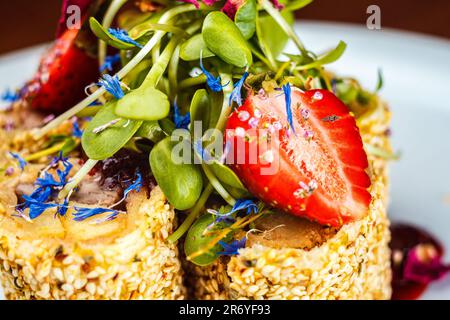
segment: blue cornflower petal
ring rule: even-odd
[[[56,169],[59,180],[58,182],[55,177],[46,171],[36,180],[35,185],[39,187],[30,195],[23,195],[24,202],[16,206],[16,210],[23,213],[25,209],[29,208],[29,215],[30,219],[35,219],[48,209],[53,208],[58,208],[57,213],[62,216],[65,215],[68,209],[68,199],[65,200],[63,204],[50,203],[48,202],[52,197],[56,191],[61,189],[66,185],[69,174],[73,166],[68,160],[62,156],[62,152],[60,155],[52,160],[48,168],[50,168],[55,166],[62,162],[64,166],[64,170]]]
[[[218,223],[222,223],[231,224],[235,222],[236,221],[233,217],[225,215],[220,215],[216,217],[215,221],[216,225]]]
[[[100,72],[104,72],[106,70],[113,71],[113,68],[116,63],[120,62],[120,55],[119,53],[111,56],[106,56],[105,61],[100,67]]]
[[[257,213],[258,211],[258,206],[251,200],[242,199],[238,199],[235,204],[231,210],[228,214],[232,214],[238,211],[245,210],[246,210],[246,214]]]
[[[29,196],[24,195],[25,203],[25,207],[27,207],[27,200],[28,198],[31,202],[35,201],[43,203],[43,202],[47,202],[50,198],[52,194],[52,191],[50,187],[39,187]]]
[[[76,121],[73,121],[73,125],[72,134],[75,138],[81,138],[83,134],[83,131],[80,129],[78,121],[74,120]]]
[[[97,215],[107,213],[111,213],[113,214],[117,212],[116,210],[105,208],[85,208],[75,207],[74,220],[80,222]]]
[[[174,103],[174,120],[176,128],[181,129],[187,129],[191,121],[190,112],[189,112],[185,115],[184,116],[180,114],[180,111],[176,101]]]
[[[219,76],[216,78],[210,73],[205,69],[202,61],[202,57],[200,57],[200,67],[202,71],[207,78],[207,84],[211,89],[212,91],[217,92],[221,92],[226,85],[224,86],[222,86],[221,81],[221,77]]]
[[[20,95],[16,92],[10,91],[12,90],[7,89],[2,93],[1,98],[2,101],[12,103],[17,101],[20,99]]]
[[[105,74],[99,81],[98,86],[103,86],[106,90],[108,92],[113,95],[116,99],[120,99],[124,97],[124,93],[121,87],[121,84],[119,79],[117,75],[116,74],[113,78],[110,74]]]
[[[38,178],[35,184],[42,188],[48,187],[57,189],[61,189],[63,187],[67,184],[67,179],[73,166],[67,159],[62,157],[62,153],[60,153],[60,156],[53,159],[49,167],[57,166],[59,162],[62,162],[64,166],[64,170],[57,169],[57,174],[59,178],[58,182],[50,173],[46,172],[43,173],[43,177]]]
[[[119,29],[109,28],[108,31],[111,35],[119,40],[123,41],[123,42],[135,45],[136,47],[143,48],[143,46],[139,43],[134,40],[129,36],[128,32],[122,29]]]
[[[245,210],[246,214],[248,215],[254,213],[256,214],[259,210],[257,204],[256,204],[251,200],[242,199],[238,199],[235,204],[230,211],[222,213],[218,211],[210,209],[209,208],[208,213],[215,215],[216,217],[214,224],[222,222],[228,223],[232,223],[236,220],[231,215],[239,211]]]
[[[224,251],[218,253],[218,255],[225,255],[229,256],[238,255],[238,250],[245,247],[247,239],[246,237],[245,237],[240,240],[234,240],[232,243],[228,244],[222,241],[219,242],[219,244],[223,247]]]
[[[69,200],[70,199],[66,198],[63,203],[58,205],[57,215],[58,213],[61,216],[65,216],[68,210],[69,206]]]
[[[139,172],[135,174],[137,176],[135,180],[129,187],[125,189],[124,194],[124,198],[126,198],[129,193],[133,191],[140,192],[141,189],[143,184],[142,176]]]
[[[241,78],[234,86],[234,88],[230,96],[229,105],[231,106],[234,100],[240,107],[242,105],[242,101],[241,92],[245,81],[249,74],[248,72],[245,72]]]
[[[292,112],[291,105],[291,87],[289,83],[286,83],[288,84],[282,86],[283,91],[285,96],[286,108],[287,117],[290,127],[295,134],[295,128],[294,128]]]
[[[17,160],[20,168],[23,172],[27,164],[27,161],[19,155],[20,154],[10,152],[10,154],[13,158]]]
[[[34,199],[30,196],[28,196],[24,195],[23,197],[25,200],[26,207],[29,208],[29,215],[30,219],[35,219],[40,216],[43,212],[51,208],[55,208],[58,207],[58,204],[52,203],[46,203],[42,202],[38,199]]]

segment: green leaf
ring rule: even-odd
[[[259,13],[257,17],[256,24],[256,30],[258,42],[264,54],[269,57],[273,57],[275,59],[280,55],[286,46],[289,39],[285,32],[279,25],[270,15]],[[285,19],[291,26],[294,22],[294,17],[292,12],[287,11],[283,10],[281,14]]]
[[[195,122],[201,121],[202,125],[202,130],[201,135],[209,128],[211,107],[210,106],[210,100],[207,91],[204,89],[198,89],[195,93],[192,99],[190,107],[191,124],[191,128],[192,134],[195,127]]]
[[[162,119],[168,116],[170,111],[170,103],[167,96],[162,92],[152,87],[142,86],[126,95],[122,99],[118,100],[115,112],[118,116],[129,119],[138,120],[145,120],[149,121]]]
[[[247,0],[243,5],[239,7],[236,13],[235,18],[235,23],[241,32],[243,36],[246,40],[250,39],[256,31],[256,24],[257,8],[255,0]]]
[[[295,11],[300,9],[310,4],[314,0],[296,0],[288,3],[283,9],[285,11]]]
[[[61,151],[63,156],[66,157],[67,155],[78,147],[78,144],[76,140],[72,138],[68,138],[65,142],[66,143],[62,146]]]
[[[224,95],[222,91],[220,92],[211,92],[210,95],[211,106],[209,128],[215,128],[219,120],[223,105]]]
[[[175,123],[170,120],[171,119],[165,118],[158,121],[159,124],[164,133],[168,136],[172,135],[173,132],[176,128]]]
[[[181,44],[180,49],[180,58],[186,61],[192,61],[199,60],[201,53],[203,58],[206,58],[216,56],[208,48],[204,42],[202,34],[197,34]]]
[[[316,60],[312,62],[305,65],[299,66],[296,68],[299,70],[305,70],[315,68],[317,68],[323,65],[329,64],[334,62],[340,58],[344,52],[347,46],[345,42],[341,41],[340,41],[338,45],[332,50]]]
[[[216,161],[215,161],[209,165],[214,174],[218,179],[220,181],[227,185],[237,189],[239,189],[243,191],[247,191],[247,190],[238,177],[229,167]]]
[[[89,21],[92,32],[100,39],[106,42],[107,44],[120,50],[127,50],[135,48],[135,45],[124,42],[118,39],[113,36],[106,30],[103,27],[94,17],[91,17]]]
[[[340,100],[341,100],[347,105],[351,104],[352,103],[357,99],[360,89],[354,84],[350,82],[339,81],[336,85],[336,94]]]
[[[244,37],[234,22],[225,14],[219,11],[213,11],[207,15],[204,21],[202,32],[203,38],[207,46],[210,50],[224,61],[230,64],[241,68],[252,65],[252,54]]]
[[[215,237],[215,235],[205,235],[205,230],[215,221],[215,217],[210,214],[205,214],[198,219],[191,227],[188,232],[185,241],[184,246],[186,257],[200,251],[211,243]],[[206,253],[196,257],[191,260],[194,264],[201,266],[206,266],[216,261],[218,257],[218,253],[224,250],[220,244],[216,244],[213,248]]]
[[[119,117],[114,112],[116,105],[116,101],[113,101],[106,104],[97,114],[88,125],[83,134],[82,139],[82,145],[83,149],[89,158],[93,160],[103,160],[112,156],[122,148],[135,134],[142,124],[142,121],[131,121],[125,126],[126,121],[120,121],[99,133],[94,133],[95,129],[109,123]]]
[[[382,89],[384,81],[383,80],[383,74],[381,69],[378,69],[378,78],[376,87],[375,91],[376,93],[380,91]]]
[[[168,33],[178,34],[181,35],[185,36],[185,37],[189,35],[187,32],[182,29],[172,25],[165,24],[161,24],[149,22],[146,22],[141,24],[134,27],[134,28],[130,30],[129,35],[132,39],[137,40],[144,36],[148,33],[154,31],[164,31]]]
[[[192,208],[199,198],[203,187],[203,176],[200,168],[192,163],[183,163],[179,164],[174,162],[172,155],[173,148],[180,142],[171,141],[171,137],[167,137],[156,145],[152,150],[150,154],[150,164],[152,172],[158,184],[170,203],[178,210],[186,210]]]
[[[156,143],[162,140],[166,136],[159,124],[158,121],[144,121],[142,125],[137,132],[136,131],[135,137],[140,137],[148,139],[153,142]]]

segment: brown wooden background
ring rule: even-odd
[[[312,4],[298,12],[298,17],[302,19],[314,19],[358,23],[366,24],[366,8],[372,4],[380,5],[382,27],[390,27],[425,33],[450,38],[450,0],[324,0],[315,0]],[[60,12],[61,0],[0,0],[0,54],[9,51],[51,40],[54,35],[57,20]]]

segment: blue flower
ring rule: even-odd
[[[55,208],[59,205],[55,203],[46,203],[40,200],[40,196],[36,199],[32,198],[34,197],[24,195],[23,197],[25,201],[25,208],[30,208],[29,209],[29,215],[30,219],[35,219],[40,216],[43,212],[51,208]],[[47,197],[49,190],[51,189],[47,188],[42,193],[42,198],[43,200],[46,196]]]
[[[238,199],[232,209],[231,212],[232,213],[243,210],[246,210],[246,214],[257,213],[258,211],[259,210],[257,205],[251,200],[242,199]]]
[[[10,152],[10,154],[13,158],[17,160],[20,168],[23,172],[27,164],[27,161],[19,155],[20,154]]]
[[[126,198],[130,192],[134,191],[139,192],[140,192],[141,189],[143,184],[142,175],[138,172],[137,171],[136,176],[137,176],[135,180],[129,187],[125,189],[124,194],[124,198]]]
[[[124,93],[121,87],[121,85],[120,80],[119,80],[117,75],[116,74],[113,78],[110,74],[105,74],[99,81],[98,86],[103,86],[106,90],[108,92],[113,95],[116,99],[120,99],[124,97]]]
[[[289,83],[286,83],[288,84],[282,86],[283,91],[285,96],[286,108],[287,117],[290,127],[295,134],[295,130],[293,120],[291,104],[291,87]]]
[[[241,92],[245,81],[249,74],[248,72],[245,72],[241,78],[234,86],[234,88],[230,96],[229,105],[231,106],[234,100],[240,107],[242,105],[242,101]]]
[[[189,112],[185,115],[184,116],[180,114],[180,111],[176,101],[175,99],[174,106],[174,120],[176,128],[181,129],[187,129],[191,121],[190,112]]]
[[[222,86],[221,81],[221,77],[219,76],[216,78],[210,73],[205,69],[202,61],[202,57],[200,57],[200,67],[207,79],[207,84],[211,89],[212,91],[217,92],[221,92],[226,85],[224,86]]]
[[[70,199],[66,198],[63,203],[58,205],[57,215],[58,213],[61,216],[65,216],[68,210],[69,206],[69,200]]]
[[[1,100],[3,101],[12,103],[17,101],[20,99],[20,95],[19,94],[8,89],[4,91],[1,96]]]
[[[94,101],[87,106],[90,107],[95,107],[100,106],[103,104],[101,103],[100,102],[96,100],[97,101]]]
[[[62,189],[67,183],[67,179],[73,166],[67,159],[62,157],[62,153],[60,153],[60,156],[53,159],[50,166],[51,167],[58,165],[61,161],[64,166],[64,170],[57,169],[57,174],[59,178],[57,182],[53,175],[47,172],[43,172],[43,177],[38,178],[35,184],[42,188],[49,187],[55,189]]]
[[[57,213],[63,216],[66,214],[68,207],[68,200],[66,199],[63,204],[49,203],[49,201],[54,193],[54,192],[63,188],[67,182],[69,174],[73,166],[67,159],[62,157],[62,153],[60,153],[59,157],[55,157],[50,163],[49,168],[53,167],[62,162],[64,166],[64,170],[57,169],[58,181],[51,174],[46,171],[43,172],[42,176],[37,179],[35,183],[38,188],[30,195],[23,195],[24,202],[18,205],[16,209],[21,212],[28,208],[29,210],[29,215],[30,219],[35,219],[48,209],[57,207],[58,209]]]
[[[219,244],[223,247],[224,251],[218,253],[218,255],[225,255],[229,256],[238,255],[238,250],[245,247],[247,239],[246,237],[245,237],[240,240],[235,240],[228,244],[222,241],[219,241]]]
[[[215,215],[216,217],[215,223],[225,222],[226,223],[232,223],[236,220],[231,216],[235,213],[239,211],[245,210],[246,214],[248,215],[254,213],[256,214],[259,210],[258,206],[251,200],[242,199],[238,199],[235,204],[230,211],[222,213],[216,210],[209,209],[208,212],[211,214]]]
[[[105,208],[85,208],[75,207],[74,220],[78,222],[80,222],[97,215],[107,213],[116,214],[117,212],[116,210]]]
[[[112,36],[123,42],[135,45],[136,47],[143,48],[143,46],[134,40],[129,36],[128,32],[122,29],[119,29],[109,28],[108,31]]]
[[[100,72],[104,72],[106,70],[113,71],[113,68],[116,63],[120,62],[120,55],[119,53],[111,56],[106,56],[104,63],[100,66]]]
[[[75,138],[81,138],[83,134],[83,131],[80,129],[78,121],[74,120],[76,121],[73,121],[73,125],[72,134]]]

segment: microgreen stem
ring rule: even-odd
[[[27,162],[34,161],[46,156],[54,154],[62,150],[60,149],[67,143],[64,141],[49,148],[38,152],[33,154],[29,156],[24,158]]]
[[[158,42],[152,50],[151,53],[153,63],[154,62],[159,60],[161,53],[161,42],[162,41]]]
[[[107,91],[102,87],[100,87],[92,94],[76,105],[72,108],[56,118],[45,126],[44,127],[33,132],[33,136],[37,139],[41,138],[49,132],[57,127],[66,120],[72,117],[102,96]],[[120,80],[127,75],[132,70],[145,58],[152,49],[163,37],[167,33],[164,31],[157,31],[145,46],[131,59],[129,63],[122,68],[117,74]],[[163,14],[158,22],[162,24],[166,23],[178,14],[197,10],[194,5],[189,4],[174,7]]]
[[[188,78],[181,81],[180,81],[179,85],[179,89],[181,90],[194,86],[200,85],[206,83],[207,77],[203,74],[200,75],[196,77],[194,77]]]
[[[171,58],[177,46],[179,41],[179,37],[173,37],[169,42],[158,59],[153,61],[153,65],[141,86],[142,87],[156,87],[156,86],[160,80],[164,73],[167,68]]]
[[[111,26],[114,19],[117,13],[121,8],[128,0],[113,0],[108,8],[106,12],[103,20],[102,23],[103,28],[107,29]],[[105,61],[105,60],[107,53],[107,43],[102,40],[99,40],[99,47],[98,51],[99,57],[99,64],[101,67]]]
[[[205,205],[209,197],[212,193],[214,189],[212,185],[208,184],[201,195],[195,206],[191,210],[191,211],[182,224],[177,230],[168,237],[168,241],[171,243],[174,243],[180,239],[188,230],[197,218],[201,212]]]
[[[286,21],[277,9],[273,5],[269,0],[259,0],[259,2],[264,9],[279,25],[288,36],[295,44],[303,56],[308,56],[308,52],[301,41],[298,37],[293,29]]]
[[[247,43],[251,50],[253,54],[265,64],[273,71],[276,71],[277,67],[277,65],[273,58],[271,59],[266,58],[251,42],[249,42]]]
[[[153,65],[142,85],[143,86],[149,86],[156,87],[161,78],[166,70],[178,46],[179,40],[183,38],[184,36],[189,35],[194,32],[198,29],[200,25],[194,24],[186,29],[186,34],[178,35],[174,36],[169,42],[164,49],[161,55],[159,55],[159,49],[160,43],[154,48],[153,55]]]
[[[291,62],[289,61],[287,61],[283,63],[277,72],[275,76],[275,80],[277,80],[282,77],[282,76],[284,72],[289,66]]]
[[[229,99],[232,92],[234,88],[233,85],[232,76],[228,74],[222,73],[220,73],[220,74],[222,81],[223,91],[224,97],[223,104],[220,117],[219,118],[216,127],[217,130],[223,132],[229,117],[233,110],[229,104]]]
[[[77,186],[81,181],[95,166],[98,162],[98,160],[94,160],[90,159],[86,161],[86,162],[80,169],[69,181],[69,182],[59,194],[58,197],[59,199],[63,199],[67,197],[71,192],[71,191],[77,187]]]
[[[180,46],[177,46],[171,58],[169,65],[168,72],[168,76],[170,91],[170,95],[174,97],[176,96],[178,89],[178,72],[179,58]]]
[[[219,194],[229,205],[234,206],[236,202],[236,201],[228,192],[223,186],[208,166],[207,164],[203,163],[202,168],[206,175],[210,183]]]

